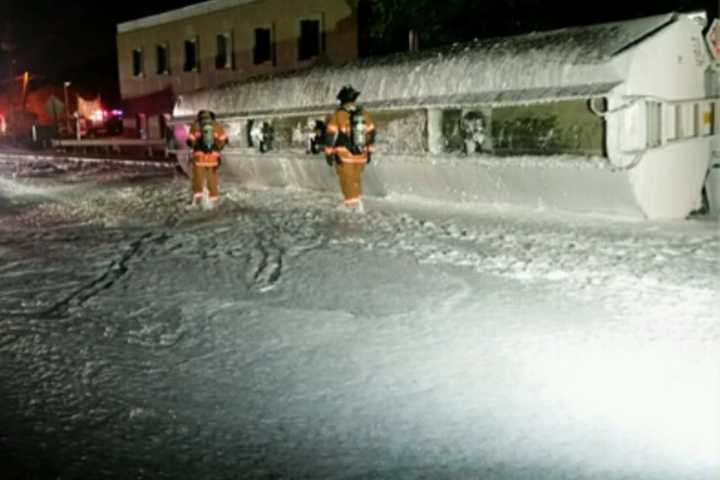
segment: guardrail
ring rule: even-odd
[[[97,164],[112,164],[138,167],[136,166],[158,168],[177,168],[177,163],[173,161],[145,160],[126,158],[121,157],[115,158],[83,156],[68,154],[25,151],[11,151],[0,149],[0,164],[13,164],[19,167],[28,161],[67,162]]]
[[[123,148],[133,147],[134,148],[146,148],[149,156],[153,156],[154,151],[161,151],[166,159],[168,156],[165,140],[161,139],[152,140],[136,139],[111,138],[105,139],[96,139],[74,140],[63,139],[61,140],[52,140],[51,144],[53,148],[66,148],[79,149],[86,153],[92,148],[97,150],[104,149],[109,153],[111,150],[119,154]]]

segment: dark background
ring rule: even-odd
[[[116,27],[118,23],[192,4],[198,0],[148,0],[141,2],[130,2],[94,0],[57,1],[49,0],[0,0],[0,89],[24,71],[30,71],[33,87],[48,84],[62,85],[64,81],[72,81],[75,88],[100,92],[108,103],[118,103],[116,45]],[[718,0],[647,0],[584,2],[575,0],[571,5],[559,1],[544,0],[361,0],[361,55],[372,55],[407,49],[408,29],[419,31],[421,49],[476,38],[513,34],[536,30],[617,20],[658,13],[704,9],[713,16],[717,16]]]
[[[637,17],[674,11],[686,11],[705,10],[712,17],[717,16],[718,0],[602,0],[598,1],[514,0],[371,0],[362,3],[367,23],[362,29],[364,35],[370,35],[366,41],[372,53],[385,53],[407,47],[408,39],[407,31],[414,28],[419,32],[421,48],[486,37],[509,35],[531,31],[622,20]]]
[[[0,0],[2,11],[0,15],[0,51],[0,82],[18,82],[12,79],[27,70],[33,78],[32,83],[34,87],[49,83],[60,85],[65,81],[71,81],[74,88],[90,92],[98,91],[109,104],[117,104],[119,99],[116,46],[116,25],[122,22],[199,2],[195,0],[147,0],[140,2],[109,0],[77,0],[69,1],[47,0]]]

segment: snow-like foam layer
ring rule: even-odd
[[[351,84],[363,93],[363,102],[372,106],[400,104],[428,105],[433,104],[458,104],[477,103],[501,102],[583,97],[604,94],[622,81],[610,60],[614,54],[674,20],[671,14],[635,20],[509,37],[482,40],[449,48],[364,60],[337,67],[321,67],[298,73],[242,82],[216,89],[183,95],[174,110],[174,117],[192,116],[200,109],[210,109],[221,115],[257,114],[261,112],[324,109],[331,108],[336,94],[343,85]]]
[[[190,187],[183,177],[127,181],[124,173],[69,171],[33,180],[37,188],[76,183],[61,199],[23,204],[21,210],[0,211],[0,395],[4,456],[18,471],[72,478],[105,477],[214,478],[241,475],[245,478],[469,478],[554,480],[558,478],[710,479],[717,469],[720,325],[717,320],[720,232],[712,222],[638,223],[465,208],[433,202],[418,206],[400,198],[368,202],[365,216],[339,211],[340,195],[273,189],[250,191],[222,184],[223,204],[214,211],[186,210]]]

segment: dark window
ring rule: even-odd
[[[216,54],[215,63],[217,69],[228,69],[233,67],[232,37],[230,34],[218,34],[216,38]]]
[[[321,50],[321,28],[319,20],[301,20],[300,25],[299,52],[298,59],[300,60],[306,60],[318,56]]]
[[[254,64],[258,65],[272,60],[272,32],[270,28],[257,28],[255,31],[254,60]]]
[[[132,57],[133,73],[134,76],[142,76],[144,72],[143,65],[143,55],[141,49],[134,49],[132,53]]]
[[[157,71],[158,74],[165,74],[169,72],[168,51],[167,45],[157,45],[156,49]]]
[[[191,40],[186,40],[184,44],[185,57],[184,66],[184,71],[189,72],[198,70],[198,53],[197,42],[196,38]]]

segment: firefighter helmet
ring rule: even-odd
[[[208,110],[200,110],[197,115],[197,121],[202,125],[206,124],[210,124],[215,120],[215,116],[213,112]]]
[[[360,94],[362,93],[356,90],[350,85],[345,85],[340,90],[337,95],[337,99],[342,103],[354,102]]]

